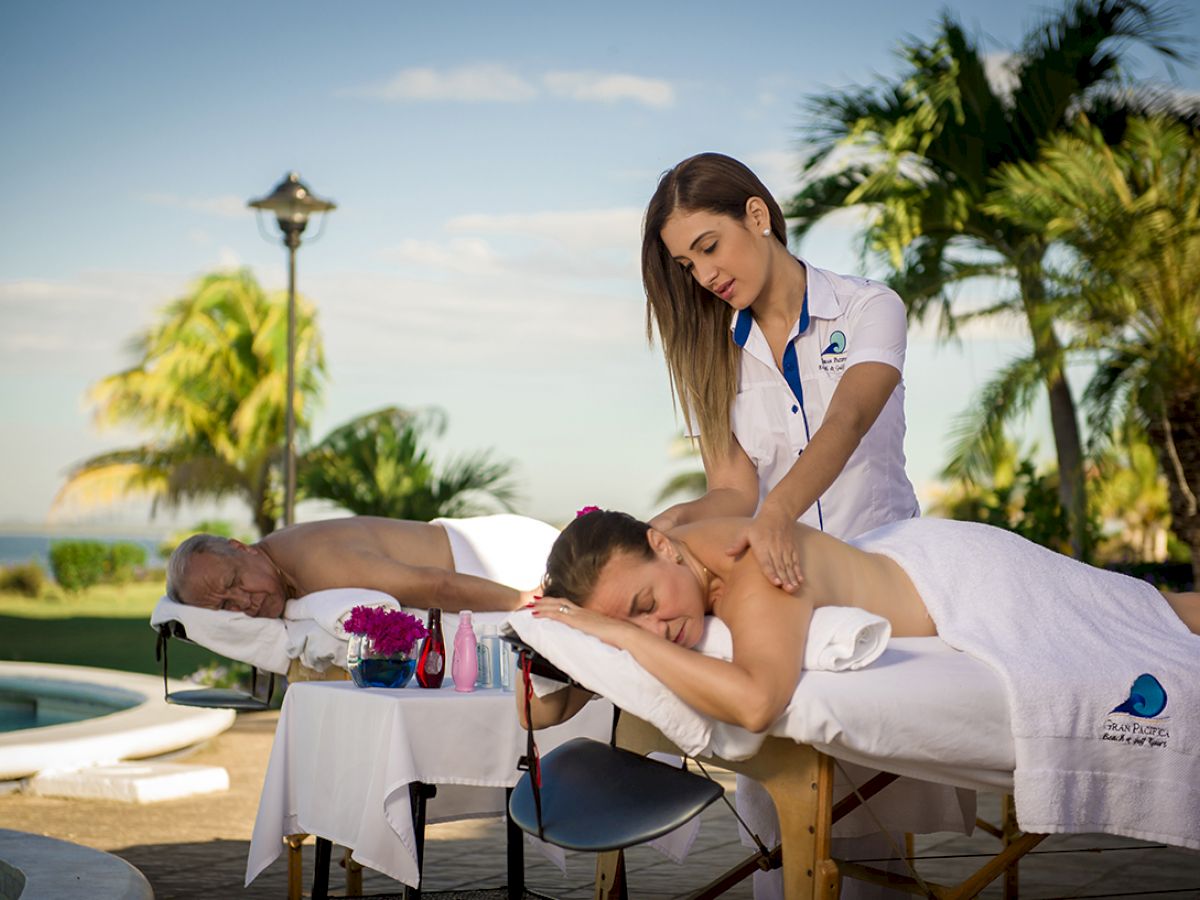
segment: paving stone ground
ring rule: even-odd
[[[241,714],[234,728],[200,747],[176,756],[179,761],[224,766],[229,772],[232,788],[224,793],[138,806],[114,802],[40,798],[13,792],[0,795],[0,826],[64,839],[120,855],[145,873],[160,900],[199,898],[284,900],[286,880],[283,855],[248,888],[243,887],[245,860],[278,713]],[[1138,897],[1147,900],[1200,900],[1200,854],[1111,836],[1056,836],[1044,842],[1036,855],[1021,865],[1021,897],[1036,900],[1072,897]],[[505,837],[501,820],[434,824],[427,831],[425,889],[436,900],[451,900],[452,892],[500,887],[505,880]],[[706,810],[704,826],[685,865],[675,865],[653,850],[635,849],[628,855],[627,866],[633,900],[658,900],[685,896],[747,855],[738,840],[735,821],[721,803]],[[996,842],[978,831],[975,836],[935,835],[917,838],[918,870],[924,878],[948,883],[972,868],[965,855],[989,852]],[[527,887],[555,900],[580,900],[591,897],[594,856],[570,853],[566,874],[532,851],[526,855]],[[367,872],[366,892],[398,892],[401,886],[383,876]],[[733,900],[748,900],[753,894],[747,881],[726,895]],[[311,885],[312,847],[305,847],[305,884]],[[995,798],[981,798],[981,810],[994,818]],[[340,889],[341,873],[336,866],[330,883]],[[981,896],[1001,897],[995,884]],[[719,773],[732,794],[733,777]]]

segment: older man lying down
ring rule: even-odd
[[[167,594],[179,603],[203,608],[239,612],[255,617],[281,618],[287,601],[321,590],[350,587],[373,589],[387,593],[406,606],[443,608],[448,611],[510,611],[531,601],[534,583],[513,586],[507,556],[527,557],[532,547],[547,548],[558,532],[545,523],[511,514],[465,519],[438,519],[430,523],[363,516],[292,525],[251,544],[207,534],[189,536],[173,553],[167,566]]]

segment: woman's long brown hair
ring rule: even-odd
[[[690,432],[699,429],[701,449],[706,459],[723,459],[731,449],[732,437],[730,414],[738,386],[738,351],[730,332],[732,309],[711,292],[701,287],[671,256],[659,234],[672,213],[706,211],[744,221],[748,199],[759,196],[767,205],[772,233],[786,247],[786,226],[781,208],[752,170],[736,160],[718,153],[704,153],[685,159],[663,175],[648,205],[644,223],[642,249],[642,277],[647,299],[647,336],[652,344],[656,326],[669,372],[672,395]]]

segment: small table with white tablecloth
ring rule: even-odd
[[[513,787],[522,773],[516,766],[525,749],[525,733],[518,720],[514,693],[493,689],[456,693],[448,678],[441,689],[427,690],[412,685],[403,689],[359,688],[349,682],[304,682],[291,685],[284,700],[262,792],[247,862],[247,885],[279,856],[285,835],[312,834],[351,849],[354,861],[416,888],[420,883],[420,835],[415,827],[410,785],[438,786],[427,812],[429,822],[504,814],[505,789]],[[538,732],[538,745],[542,753],[575,736],[609,739],[613,707],[606,701],[593,701],[567,723]]]

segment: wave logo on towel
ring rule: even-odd
[[[1142,718],[1153,718],[1162,713],[1167,704],[1167,694],[1160,682],[1152,675],[1144,673],[1135,680],[1125,701],[1111,711],[1115,713],[1125,713]]]
[[[1134,680],[1127,698],[1106,716],[1100,740],[1132,746],[1152,748],[1166,748],[1169,741],[1168,717],[1159,718],[1167,706],[1167,692],[1157,678],[1148,673],[1143,673]],[[1144,721],[1156,718],[1155,722]]]

